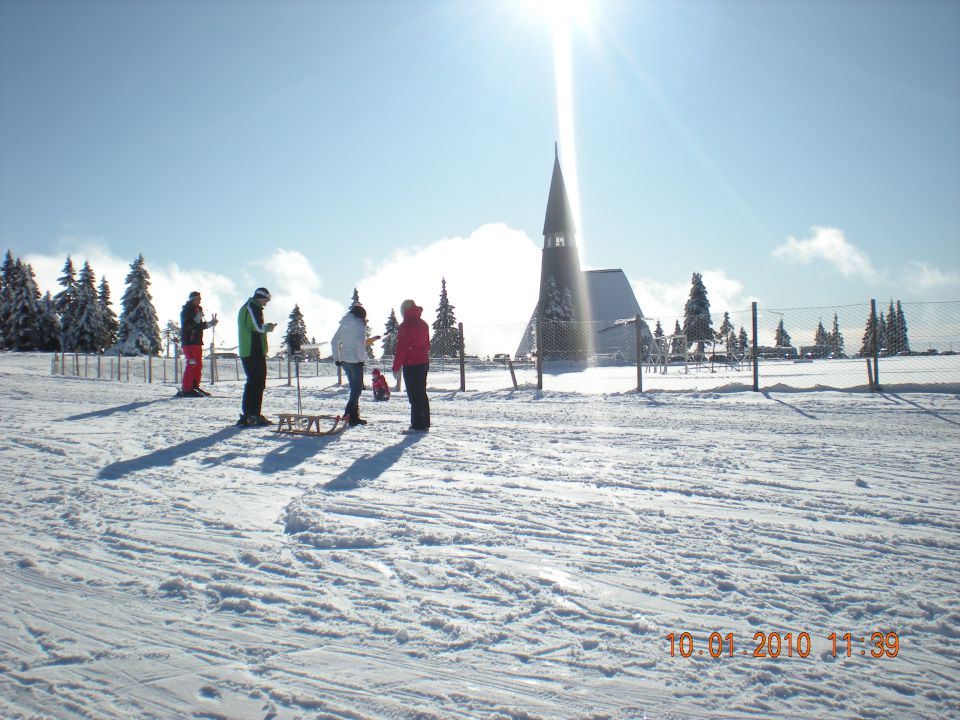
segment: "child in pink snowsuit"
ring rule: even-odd
[[[372,372],[372,389],[375,401],[387,401],[390,397],[390,390],[386,379],[379,370],[375,368]]]

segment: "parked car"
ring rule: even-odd
[[[508,361],[510,356],[506,353],[496,353],[493,357],[493,361],[497,363],[506,364]]]

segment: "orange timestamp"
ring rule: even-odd
[[[723,634],[716,631],[710,634],[705,645],[699,644],[690,632],[672,633],[666,635],[671,657],[708,656],[714,658],[741,656],[750,656],[760,658],[794,657],[807,658],[813,650],[813,641],[809,632],[755,632],[753,642],[743,649],[739,649],[740,644],[732,633]],[[824,638],[831,643],[828,652],[834,657],[843,656],[850,657],[858,655],[877,659],[896,657],[899,653],[900,640],[898,633],[875,631],[868,635],[860,635],[849,632],[841,634],[834,632]]]

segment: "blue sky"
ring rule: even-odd
[[[713,311],[742,310],[755,298],[767,307],[827,306],[877,299],[936,300],[960,298],[960,3],[950,1],[596,2],[577,12],[569,27],[569,100],[558,99],[551,7],[542,1],[169,2],[2,0],[0,4],[0,246],[32,261],[43,289],[53,289],[67,251],[107,276],[118,300],[128,263],[142,251],[153,276],[160,320],[173,318],[190,289],[203,291],[207,309],[229,316],[255,286],[268,285],[278,299],[270,308],[282,324],[294,302],[302,305],[310,332],[326,340],[357,286],[375,327],[410,294],[433,316],[443,275],[460,319],[475,326],[523,324],[535,303],[544,212],[556,139],[568,183],[578,191],[583,266],[624,268],[647,315],[666,319],[681,314],[693,271],[703,272]]]

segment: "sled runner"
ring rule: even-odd
[[[276,432],[280,433],[297,434],[320,436],[336,434],[344,430],[346,426],[346,419],[339,415],[307,415],[295,413],[281,413],[278,417]],[[321,424],[333,419],[333,425],[325,429],[321,429]]]

